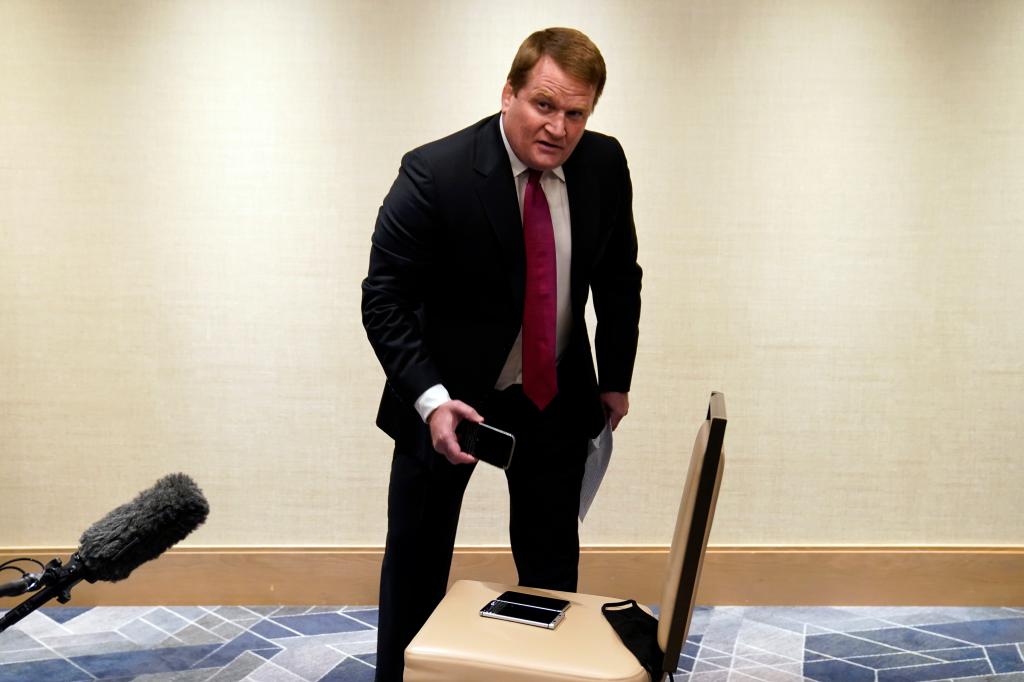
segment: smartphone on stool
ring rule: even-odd
[[[497,597],[497,601],[512,603],[559,612],[563,612],[568,609],[571,604],[568,600],[514,591],[506,591]]]
[[[565,615],[564,611],[558,611],[516,603],[502,601],[495,599],[484,606],[480,611],[481,616],[520,623],[548,629],[553,629],[561,622]]]

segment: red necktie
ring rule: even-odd
[[[522,334],[522,368],[524,393],[541,411],[549,404],[557,392],[556,355],[556,316],[557,276],[554,234],[549,207],[540,182],[541,171],[531,169],[524,195],[523,220],[526,261],[526,279]]]

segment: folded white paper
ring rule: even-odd
[[[588,443],[588,452],[580,494],[579,520],[583,521],[598,491],[608,466],[611,456],[613,447],[611,427],[607,424],[601,433]]]

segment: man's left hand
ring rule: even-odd
[[[600,397],[606,416],[607,420],[613,431],[615,430],[622,419],[628,412],[629,404],[628,397],[628,393],[618,392],[602,392]]]

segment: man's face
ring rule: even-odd
[[[529,167],[540,170],[550,170],[564,163],[568,158],[581,138],[594,103],[595,87],[570,76],[548,56],[543,56],[531,70],[527,81],[516,94],[507,82],[502,93],[502,109],[505,133],[515,155]]]

